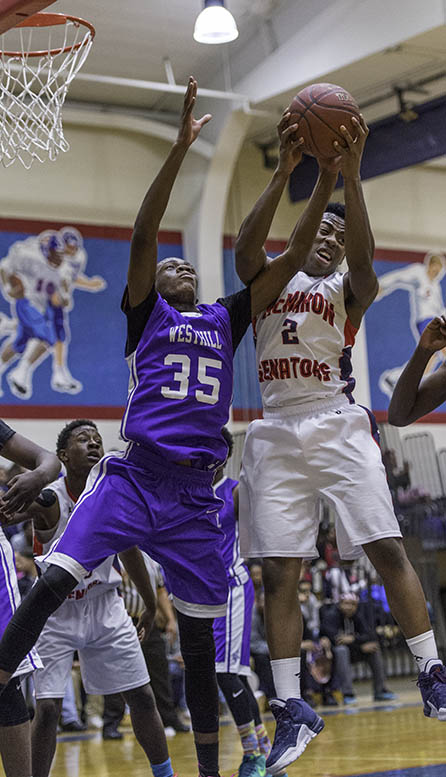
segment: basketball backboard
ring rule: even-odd
[[[0,0],[0,34],[15,26],[21,22],[26,18],[36,13],[53,4],[55,0]]]

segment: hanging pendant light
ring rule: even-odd
[[[223,0],[204,0],[204,8],[198,16],[196,20],[193,36],[197,42],[209,44],[217,44],[226,43],[235,40],[238,36],[238,30],[233,16],[224,6]]]

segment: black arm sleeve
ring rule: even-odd
[[[125,314],[127,318],[127,339],[125,349],[125,356],[127,357],[135,351],[148,320],[157,300],[158,296],[154,286],[153,286],[146,299],[137,306],[132,308],[129,303],[128,294],[128,289],[126,286],[121,303],[121,309]]]
[[[225,298],[220,298],[216,301],[224,306],[228,311],[230,317],[232,334],[233,350],[234,354],[250,324],[252,319],[251,310],[251,297],[250,286]]]
[[[16,432],[4,422],[5,421],[0,420],[0,450]]]

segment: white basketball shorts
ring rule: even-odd
[[[72,667],[74,651],[78,651],[81,675],[87,694],[102,695],[117,693],[146,685],[150,679],[135,627],[116,589],[112,589],[88,599],[88,595],[82,600],[67,600],[48,620],[38,640],[39,650],[45,668],[34,673],[36,698],[63,698]]]
[[[341,559],[354,559],[362,554],[362,545],[385,537],[402,537],[394,512],[377,438],[377,428],[373,415],[361,406],[348,403],[343,397],[304,407],[304,411],[297,411],[297,407],[281,408],[279,413],[268,412],[265,419],[252,422],[247,431],[242,461],[239,514],[241,552],[244,557],[292,557],[313,558],[318,556],[316,546],[319,524],[319,500],[323,499],[335,508],[337,542]]]

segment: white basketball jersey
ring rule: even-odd
[[[12,245],[6,259],[2,260],[2,266],[7,272],[18,276],[23,284],[25,298],[41,313],[45,313],[49,299],[54,292],[60,290],[61,280],[61,272],[60,267],[52,267],[41,252],[37,238],[31,237],[23,241],[18,241]]]
[[[94,570],[86,575],[69,595],[68,600],[81,600],[87,595],[91,597],[101,594],[105,591],[119,586],[122,580],[121,575],[113,565],[114,556],[110,556]],[[56,531],[51,540],[43,544],[34,539],[34,552],[38,554],[34,561],[40,566],[47,567],[43,560],[56,540],[61,536],[65,529],[76,502],[68,492],[65,477],[60,477],[48,486],[57,496],[60,509],[60,517]]]
[[[345,394],[349,401],[353,402],[351,395],[355,382],[351,375],[351,350],[357,331],[348,319],[344,301],[343,274],[338,272],[326,277],[311,277],[303,272],[298,272],[287,285],[277,300],[255,319],[254,327],[258,373],[264,409],[271,409],[332,399],[337,395]]]

